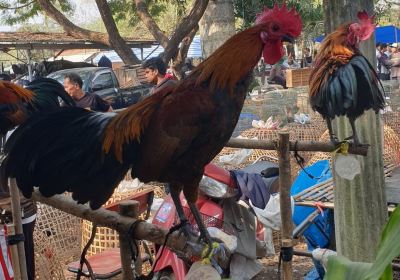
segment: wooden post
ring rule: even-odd
[[[18,188],[16,182],[15,178],[11,178],[9,181],[9,185],[11,198],[12,214],[13,223],[16,235],[23,234],[22,222],[20,202],[20,197]],[[18,260],[19,264],[20,276],[22,280],[27,280],[27,271],[25,253],[24,242],[22,241],[16,244],[18,250]]]
[[[120,249],[122,269],[122,278],[128,280],[135,279],[135,277],[133,269],[133,265],[132,261],[133,257],[131,254],[131,242],[137,242],[132,240],[132,236],[130,236],[126,233],[120,233],[119,236]],[[131,217],[137,219],[139,215],[139,202],[135,201],[124,201],[119,204],[119,212],[122,216]],[[137,276],[142,274],[141,260],[140,257],[140,252],[136,252],[139,256],[135,264],[134,264]]]
[[[376,247],[380,239],[380,235],[387,218],[387,211],[386,198],[384,190],[384,177],[382,153],[383,147],[381,117],[370,110],[356,121],[356,127],[361,142],[370,145],[367,157],[358,157],[361,169],[361,173],[352,180],[342,179],[333,171],[335,183],[335,230],[337,250],[339,255],[343,255],[354,261],[373,262],[375,258]],[[373,15],[373,0],[324,0],[325,24],[327,32],[331,32],[340,25],[357,19],[357,11],[366,10],[369,15]],[[340,140],[352,134],[349,123],[347,118],[341,117],[334,124],[334,129]],[[361,51],[370,61],[372,65],[376,65],[374,37],[367,41],[360,43]]]
[[[19,259],[18,248],[17,244],[10,246],[11,259],[13,268],[14,275],[14,279],[22,279],[21,274]],[[15,228],[14,224],[9,224],[11,225],[7,225],[7,235],[15,235]]]
[[[293,228],[291,204],[290,187],[291,189],[291,171],[290,162],[289,139],[289,132],[280,132],[279,135],[278,151],[279,161],[279,167],[280,175],[279,173],[280,195],[280,208],[282,224],[282,230],[281,228],[282,238],[282,247],[283,257],[282,261],[283,279],[286,280],[292,280],[292,263],[291,256],[293,248],[293,241],[292,237],[293,233]]]

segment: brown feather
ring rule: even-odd
[[[233,94],[233,90],[237,82],[245,77],[257,63],[261,56],[263,45],[259,35],[260,32],[263,27],[260,24],[235,35],[229,39],[209,57],[194,70],[189,77],[196,77],[196,84],[197,86],[209,80],[209,85],[210,91],[227,88],[229,93]]]
[[[196,68],[187,79],[196,79],[196,86],[210,80],[209,91],[213,91],[217,88],[227,88],[231,94],[236,83],[247,75],[253,66],[256,65],[261,55],[263,45],[258,35],[262,27],[256,26],[247,30],[232,37],[227,41],[207,59]],[[135,140],[140,142],[140,137],[143,131],[147,126],[153,114],[157,109],[162,100],[170,91],[166,90],[152,95],[141,102],[130,107],[122,112],[111,121],[106,130],[103,142],[103,150],[107,153],[113,148],[117,159],[122,162],[123,145]],[[176,90],[185,85],[185,80],[177,85]],[[242,65],[249,65],[247,67]]]
[[[115,155],[118,161],[122,162],[123,145],[135,140],[140,142],[140,136],[150,121],[153,114],[157,109],[163,98],[171,92],[171,88],[166,88],[166,90],[162,90],[152,95],[140,102],[129,107],[115,117],[108,125],[105,132],[105,136],[103,142],[103,150],[108,154],[113,146]]]
[[[0,81],[0,103],[3,104],[13,103],[20,102],[26,102],[31,103],[35,95],[35,93],[16,84],[6,81]]]
[[[321,45],[318,53],[315,59],[316,62],[311,72],[309,86],[310,84],[310,91],[309,93],[310,97],[317,95],[322,87],[327,81],[330,75],[340,66],[348,63],[350,59],[354,56],[357,51],[347,43],[347,37],[349,24],[340,27],[335,31],[329,34],[325,39]]]

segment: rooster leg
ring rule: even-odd
[[[185,214],[181,203],[180,197],[180,193],[182,189],[183,188],[178,186],[170,184],[172,185],[169,185],[170,193],[174,203],[180,222],[180,232],[184,234],[187,237],[191,235],[195,235],[191,229],[191,227]]]
[[[197,224],[200,232],[200,239],[204,240],[209,246],[208,249],[206,256],[207,254],[208,256],[211,251],[212,247],[212,241],[208,231],[205,226],[201,217],[201,215],[196,205],[192,202],[188,202],[189,206]]]
[[[336,136],[333,131],[331,120],[328,116],[327,118],[325,118],[326,123],[328,128],[331,142],[335,145],[337,145],[339,142],[338,138]]]
[[[349,121],[353,132],[353,136],[352,136],[354,143],[355,146],[359,146],[360,144],[358,137],[357,132],[355,125],[355,120],[353,118],[349,118]]]

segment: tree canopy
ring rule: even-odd
[[[73,23],[69,18],[75,7],[74,5],[80,5],[78,0],[3,0],[0,3],[0,9],[3,21],[8,24],[13,24],[27,21],[29,19],[42,13],[51,18],[61,26],[66,33],[78,38],[83,38],[104,44],[115,50],[124,62],[128,64],[137,64],[139,60],[126,44],[119,31],[118,22],[122,22],[126,24],[130,27],[138,25],[139,21],[148,29],[151,34],[165,49],[164,56],[166,63],[172,59],[178,64],[182,62],[187,52],[188,46],[198,29],[198,23],[208,3],[208,0],[196,0],[192,1],[182,0],[167,1],[165,0],[137,0],[133,1],[119,0],[95,0],[107,33],[106,34],[79,26]],[[169,17],[167,21],[165,16],[160,21],[161,15],[166,13],[174,14],[174,17]],[[136,38],[135,34],[126,34]],[[187,8],[192,4],[190,10]]]

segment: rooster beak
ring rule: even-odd
[[[288,35],[284,35],[283,37],[282,35],[282,42],[294,43],[294,38],[292,36]]]

